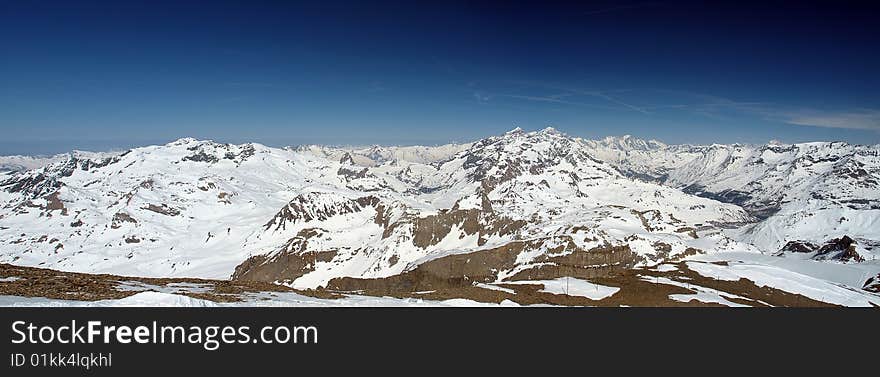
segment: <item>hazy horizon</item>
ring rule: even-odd
[[[569,135],[593,139],[624,134],[676,144],[842,141],[858,144],[880,144],[880,52],[875,47],[880,28],[867,4],[701,2],[697,1],[548,3],[502,2],[427,4],[339,2],[320,4],[220,1],[212,2],[8,2],[0,5],[0,36],[6,57],[0,69],[0,155],[62,153],[71,149],[102,150],[160,143],[186,136],[235,143],[254,141],[273,146],[300,144],[366,145],[434,145],[500,134],[516,126],[536,130],[551,124]]]
[[[129,149],[142,147],[168,144],[177,140],[190,138],[202,141],[210,141],[227,144],[235,144],[256,143],[275,148],[294,147],[308,145],[318,145],[327,147],[350,148],[366,148],[374,146],[389,147],[410,147],[415,146],[434,147],[453,144],[468,144],[488,137],[499,136],[517,127],[513,127],[505,131],[472,139],[450,140],[445,142],[429,143],[364,143],[360,144],[352,143],[290,142],[292,143],[276,142],[269,140],[232,140],[186,136],[166,139],[145,140],[141,142],[118,143],[114,144],[106,141],[98,141],[82,143],[73,143],[74,147],[66,148],[62,142],[40,144],[47,152],[4,153],[4,142],[0,142],[0,156],[18,156],[45,157],[77,151],[88,152],[122,152]],[[546,128],[551,127],[570,137],[588,140],[601,140],[605,138],[622,138],[626,136],[647,141],[657,141],[669,145],[695,145],[728,144],[761,145],[779,142],[786,144],[793,144],[817,142],[846,142],[842,140],[816,140],[789,142],[774,139],[756,143],[744,142],[716,143],[673,143],[657,138],[646,138],[631,134],[609,135],[594,137],[585,137],[571,134],[560,128],[551,126],[546,126],[538,128],[521,128],[525,132],[536,132]],[[847,142],[854,145],[863,145],[867,146],[880,145],[880,143],[857,143]]]

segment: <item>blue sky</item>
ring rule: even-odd
[[[414,4],[406,2],[373,4],[337,2],[189,2],[185,1],[103,2],[0,1],[0,154],[57,153],[76,148],[96,150],[165,142],[187,136],[230,142],[256,141],[271,145],[311,143],[342,144],[431,144],[469,140],[501,133],[512,128],[536,129],[551,125],[571,135],[589,137],[630,134],[675,143],[761,143],[774,139],[788,142],[840,140],[863,144],[880,142],[880,55],[876,9],[835,3],[716,3],[710,6],[697,2],[472,3]]]

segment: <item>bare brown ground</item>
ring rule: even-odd
[[[330,289],[298,290],[266,282],[252,281],[233,281],[187,278],[147,278],[100,274],[71,273],[47,269],[0,264],[0,278],[15,277],[19,280],[0,283],[0,295],[7,295],[88,301],[125,298],[138,292],[124,291],[117,288],[124,282],[135,282],[169,288],[172,283],[187,283],[210,287],[208,292],[189,292],[182,290],[177,293],[197,298],[220,302],[242,301],[242,294],[260,292],[293,292],[319,298],[339,298],[346,294],[439,300],[462,298],[491,303],[500,303],[507,300],[524,305],[541,304],[567,306],[629,306],[644,307],[667,306],[722,306],[716,303],[706,303],[695,300],[684,302],[669,299],[672,294],[695,294],[697,285],[743,298],[725,297],[728,301],[751,306],[829,307],[835,305],[814,300],[804,296],[768,287],[760,287],[750,280],[726,281],[707,278],[687,268],[685,262],[676,263],[677,270],[662,272],[650,269],[616,269],[603,276],[576,274],[580,278],[602,285],[621,288],[617,293],[601,300],[592,300],[584,297],[540,292],[544,287],[540,284],[519,283],[513,284],[502,282],[495,285],[515,291],[513,293],[473,286],[473,282],[486,282],[486,276],[477,275],[479,279],[462,276],[440,279],[435,275],[416,271],[381,279],[361,279],[345,278],[332,280]],[[552,279],[567,276],[566,269],[545,268],[529,278]],[[660,282],[655,278],[666,278],[688,286],[684,287]],[[450,266],[437,265],[446,272]],[[469,269],[463,271],[478,272]]]
[[[139,292],[119,289],[123,282],[135,282],[169,288],[169,284],[189,283],[210,287],[208,292],[190,292],[180,288],[177,293],[187,296],[219,302],[230,302],[241,301],[243,293],[270,292],[294,292],[304,295],[322,298],[340,298],[340,295],[321,290],[299,290],[266,282],[252,281],[234,281],[188,278],[153,278],[133,277],[104,274],[92,274],[65,272],[48,269],[0,264],[0,278],[14,277],[18,279],[10,282],[0,282],[0,295],[9,295],[27,297],[42,297],[56,299],[90,301],[125,298]]]
[[[451,279],[427,279],[430,275],[418,270],[401,275],[378,279],[363,279],[345,278],[332,280],[330,288],[338,292],[402,298],[419,298],[433,300],[444,300],[456,298],[464,298],[482,302],[498,303],[508,300],[524,305],[540,304],[570,306],[633,306],[637,307],[712,306],[724,306],[717,303],[708,303],[695,300],[684,302],[671,299],[670,294],[697,294],[697,287],[709,288],[742,298],[724,296],[727,301],[754,307],[780,306],[787,307],[832,307],[836,305],[815,300],[802,295],[787,292],[774,288],[758,286],[750,280],[726,281],[707,278],[687,268],[686,263],[674,264],[679,270],[664,272],[648,269],[616,269],[603,276],[586,276],[582,273],[574,273],[580,278],[601,285],[621,288],[618,292],[601,300],[592,300],[585,297],[541,292],[542,284],[507,284],[503,282],[495,285],[512,290],[516,293],[476,287],[467,278]],[[568,276],[569,269],[542,268],[537,276],[532,273],[529,279],[517,278],[513,280],[552,279]],[[687,286],[669,284],[653,279],[655,277],[669,279]],[[487,280],[477,279],[481,283]]]

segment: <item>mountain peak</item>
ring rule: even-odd
[[[539,130],[539,134],[552,135],[562,135],[564,134],[553,127],[548,126],[540,131]]]
[[[549,136],[556,137],[564,137],[568,136],[553,127],[546,127],[540,130],[534,131],[526,131],[519,127],[513,129],[504,133],[500,138],[505,139],[512,137],[515,139],[519,139],[519,137],[533,138],[536,137],[545,137]]]
[[[638,138],[631,135],[625,135],[621,136],[608,136],[598,141],[606,146],[614,149],[625,150],[652,150],[666,147],[667,145],[659,141],[651,139],[647,140]]]
[[[201,140],[191,137],[183,137],[171,142],[165,145],[170,146],[193,146],[205,144],[210,144],[214,142],[210,140]]]
[[[186,144],[198,142],[199,140],[195,138],[191,137],[182,137],[170,143],[171,144]]]
[[[523,129],[519,127],[515,127],[515,128],[509,131],[505,132],[505,135],[513,135],[525,133]]]

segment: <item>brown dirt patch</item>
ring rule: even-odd
[[[14,277],[18,279],[10,282],[0,282],[0,295],[8,295],[26,297],[42,297],[56,299],[92,301],[123,298],[133,295],[136,291],[118,289],[125,282],[136,282],[169,288],[169,284],[198,284],[212,288],[207,292],[188,292],[182,289],[176,293],[217,302],[228,302],[241,301],[244,293],[273,292],[292,292],[313,297],[331,299],[343,297],[340,295],[322,290],[299,290],[271,283],[254,281],[234,281],[188,278],[151,278],[133,277],[105,274],[93,274],[66,272],[48,269],[0,264],[0,277]]]

